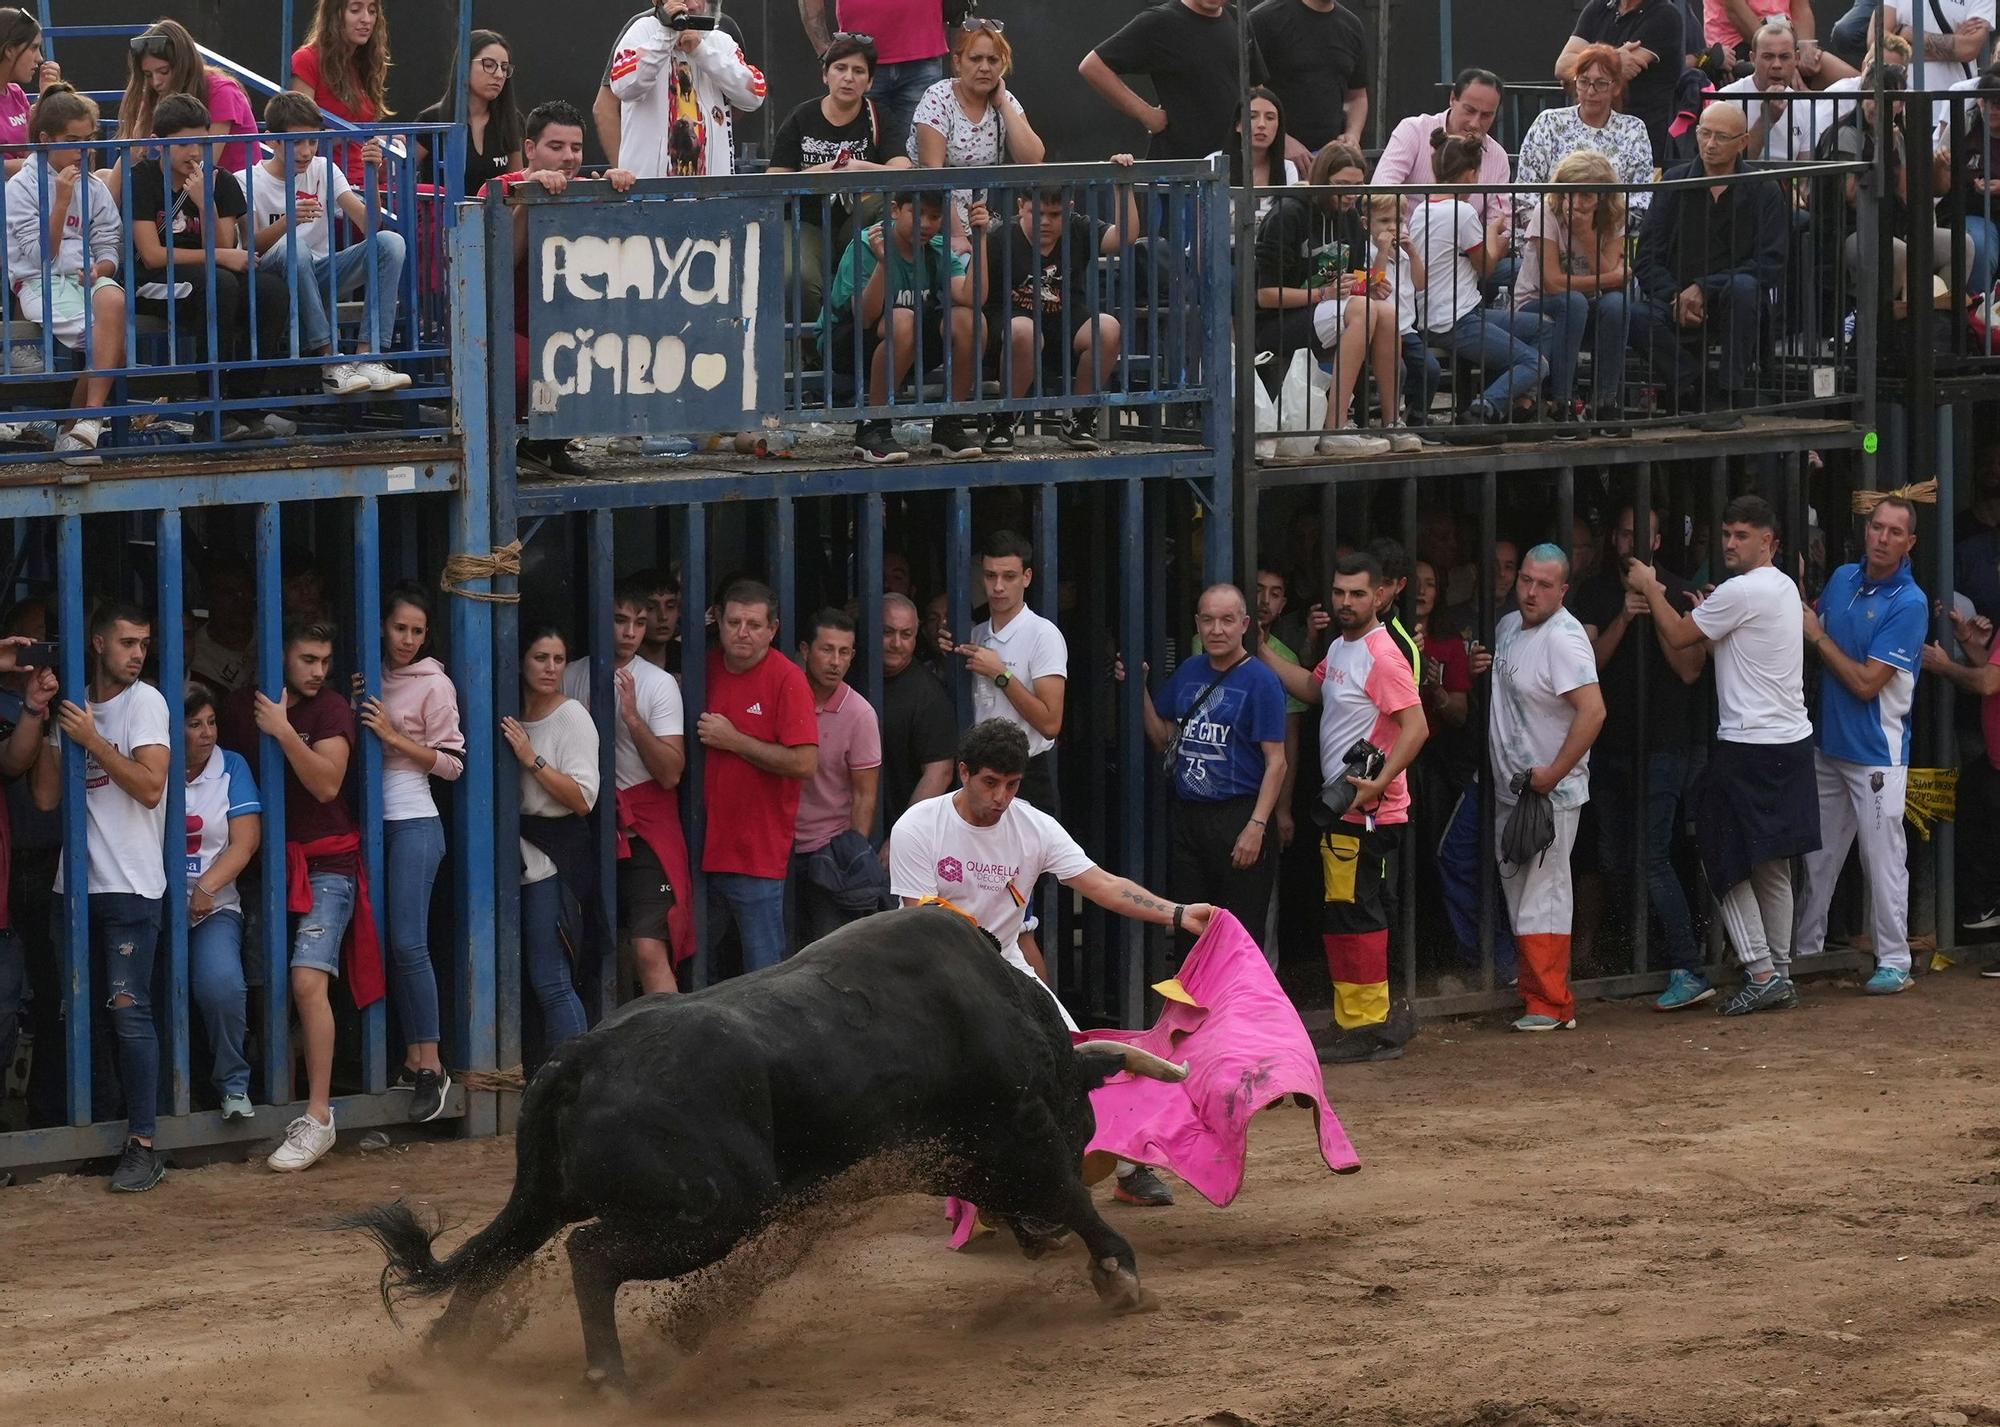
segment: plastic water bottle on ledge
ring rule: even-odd
[[[606,444],[610,454],[621,456],[639,456],[659,458],[680,458],[692,455],[696,449],[695,442],[684,436],[616,436]]]

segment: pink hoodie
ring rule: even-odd
[[[400,669],[384,671],[382,699],[398,732],[436,753],[428,766],[394,751],[384,753],[385,815],[390,819],[436,815],[434,803],[425,812],[417,803],[419,787],[423,804],[430,802],[427,779],[434,776],[451,782],[463,775],[465,742],[460,726],[455,688],[441,663],[425,656]]]

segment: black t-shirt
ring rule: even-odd
[[[1687,33],[1683,15],[1673,0],[1644,0],[1628,13],[1620,13],[1621,0],[1586,0],[1572,34],[1592,43],[1602,43],[1615,48],[1634,40],[1658,58],[1629,82],[1622,108],[1646,124],[1657,164],[1666,165],[1672,150],[1668,127],[1672,119],[1678,82],[1685,66]]]
[[[1094,268],[1100,240],[1096,226],[1083,214],[1071,212],[1066,219],[1068,267],[1065,272],[1065,235],[1059,234],[1052,249],[1044,255],[1023,231],[1018,218],[992,231],[987,238],[988,312],[997,317],[1002,301],[1007,302],[1010,315],[1031,316],[1039,305],[1045,326],[1043,356],[1062,351],[1048,336],[1057,333],[1066,341],[1086,315],[1096,310]]]
[[[489,113],[485,134],[489,148],[482,149],[476,145],[469,125],[465,125],[466,143],[463,176],[463,193],[468,197],[478,197],[487,182],[510,171],[513,165],[513,154],[499,146],[499,128]],[[441,101],[418,113],[416,123],[450,123],[445,102]],[[429,146],[419,142],[418,147],[427,164],[429,158]]]
[[[1350,273],[1366,265],[1370,252],[1366,228],[1357,208],[1328,210],[1294,193],[1278,196],[1257,229],[1255,247],[1255,280],[1258,287],[1309,287],[1329,284],[1337,273]]]
[[[896,820],[907,810],[925,764],[953,758],[958,737],[952,701],[936,671],[923,661],[914,661],[902,674],[885,678],[883,687],[881,803],[885,827],[892,829]]]
[[[1252,37],[1269,70],[1269,86],[1281,97],[1286,131],[1314,151],[1340,137],[1346,126],[1346,97],[1349,91],[1368,88],[1372,77],[1364,24],[1355,12],[1338,3],[1329,11],[1321,12],[1301,0],[1263,0],[1249,15]]]
[[[177,248],[199,250],[204,247],[205,204],[198,194],[176,193],[168,197],[166,176],[159,160],[145,160],[135,164],[131,172],[132,222],[153,222],[163,244]],[[241,219],[248,210],[241,185],[231,173],[209,166],[215,217]]]
[[[873,101],[864,99],[856,119],[845,125],[836,125],[827,119],[819,99],[800,104],[782,121],[774,136],[770,164],[774,167],[800,171],[836,161],[844,150],[850,158],[880,164],[892,157],[883,142],[879,115]],[[823,204],[818,198],[804,198],[800,203],[802,222],[815,223],[823,222]]]
[[[1151,159],[1201,158],[1230,146],[1240,101],[1237,83],[1238,34],[1233,10],[1213,18],[1195,13],[1181,0],[1169,0],[1142,12],[1094,50],[1101,61],[1121,77],[1144,75],[1151,79],[1158,105],[1166,114],[1168,127],[1151,137],[1147,156]],[[1250,83],[1264,83],[1267,74],[1253,37],[1249,59]]]
[[[1599,670],[1600,687],[1609,715],[1594,748],[1610,752],[1629,753],[1633,747],[1634,715],[1639,696],[1637,668],[1640,657],[1645,660],[1646,742],[1650,749],[1684,748],[1694,737],[1693,712],[1696,687],[1684,683],[1662,654],[1651,618],[1632,620],[1610,661]],[[1626,597],[1622,579],[1607,571],[1590,576],[1576,592],[1573,612],[1576,618],[1601,634],[1617,621]],[[1699,592],[1665,568],[1657,570],[1671,605],[1684,614],[1693,608]]]

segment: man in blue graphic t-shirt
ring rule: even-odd
[[[1156,706],[1149,690],[1144,700],[1145,727],[1152,747],[1171,754],[1175,801],[1171,861],[1171,880],[1193,897],[1227,908],[1253,936],[1263,933],[1277,864],[1277,842],[1267,833],[1285,778],[1286,695],[1276,675],[1245,648],[1250,613],[1242,592],[1231,584],[1218,584],[1205,591],[1198,602],[1197,625],[1205,656],[1184,661],[1169,680]]]
[[[1864,988],[1870,994],[1895,994],[1911,986],[1904,814],[1914,692],[1928,625],[1928,602],[1912,576],[1909,556],[1916,543],[1914,505],[1892,496],[1877,504],[1865,528],[1865,561],[1841,565],[1824,587],[1817,609],[1804,610],[1804,639],[1824,665],[1815,760],[1821,828],[1821,848],[1806,856],[1807,891],[1796,941],[1798,955],[1814,955],[1824,949],[1829,902],[1851,846],[1858,840],[1863,871],[1870,894],[1873,944],[1878,967]]]

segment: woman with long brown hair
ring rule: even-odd
[[[163,18],[129,41],[127,89],[119,105],[117,139],[145,139],[153,137],[155,112],[161,100],[182,93],[203,103],[211,119],[209,132],[216,135],[255,134],[259,131],[255,113],[241,84],[232,77],[205,64],[193,35],[176,20]],[[251,145],[238,142],[220,147],[214,160],[230,172],[240,173],[250,164]],[[118,192],[116,177],[106,181]]]
[[[387,76],[390,65],[388,21],[380,0],[317,0],[310,39],[292,54],[292,89],[310,95],[326,115],[357,125],[374,124],[393,115],[387,100]],[[341,144],[337,155],[352,183],[361,184],[365,164],[381,162],[381,145],[372,139],[364,145]]]

